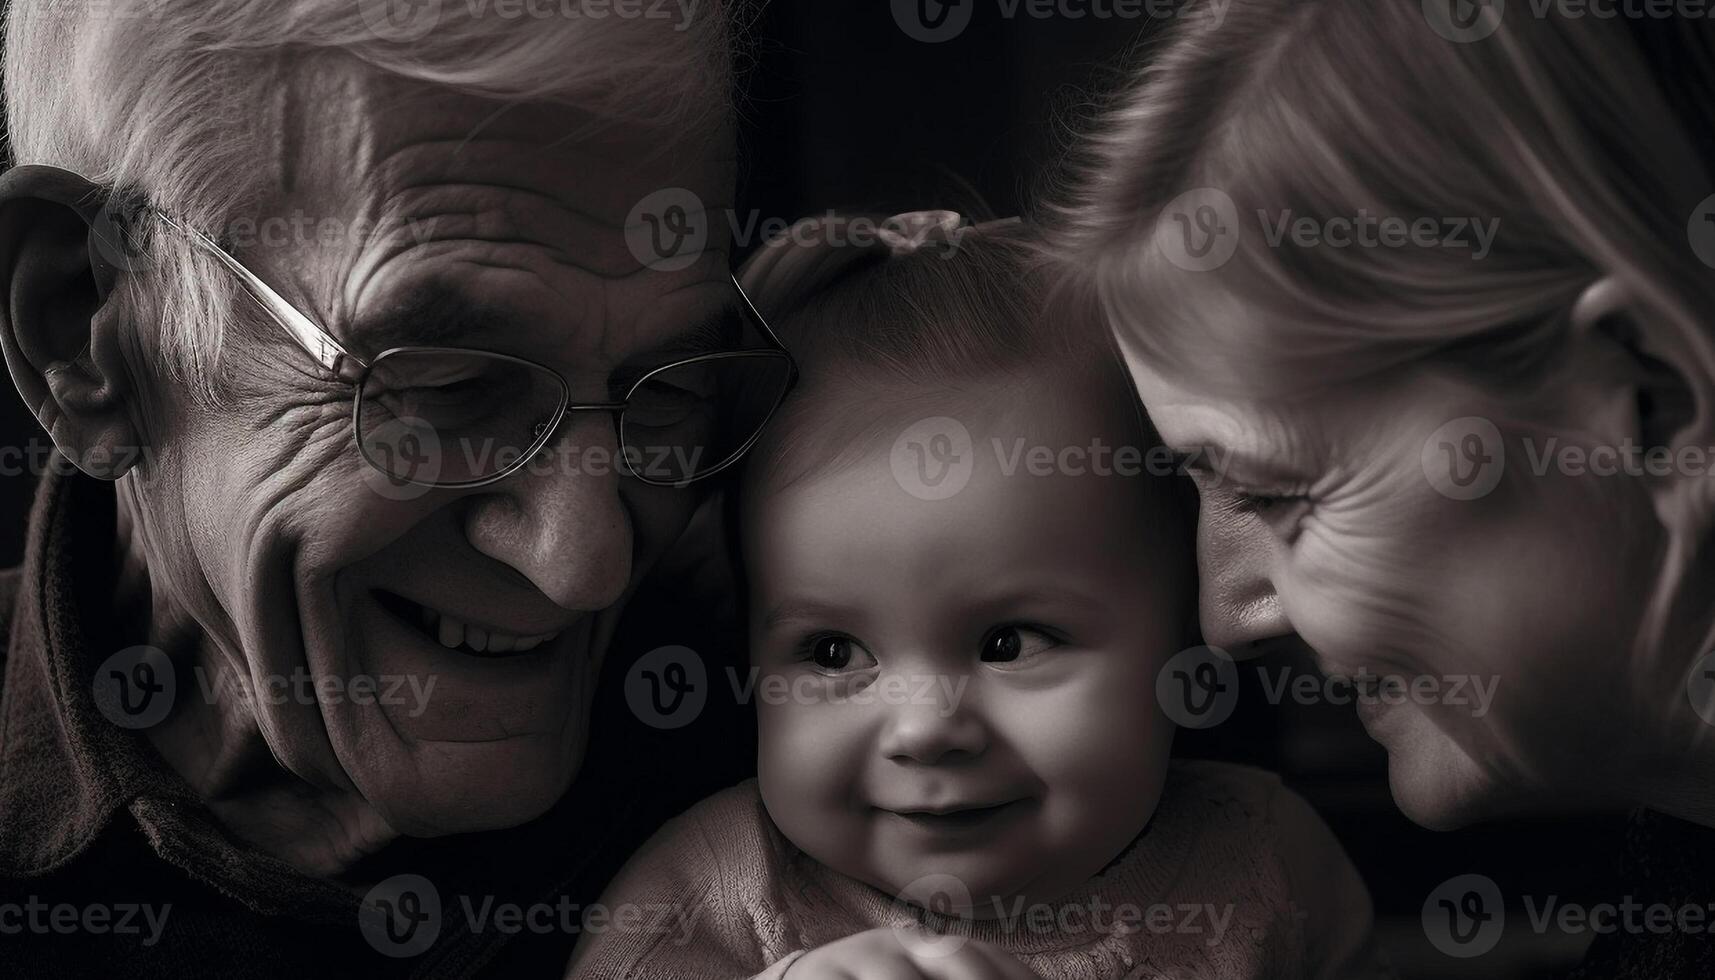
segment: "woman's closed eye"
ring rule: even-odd
[[[1230,512],[1251,515],[1290,542],[1297,534],[1311,504],[1311,497],[1305,491],[1287,489],[1255,490],[1240,488],[1227,488],[1213,492],[1220,496],[1224,505]]]

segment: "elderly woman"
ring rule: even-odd
[[[404,968],[430,976],[531,961],[557,973],[612,861],[659,820],[621,786],[581,783],[594,681],[624,602],[693,513],[698,480],[740,453],[786,384],[788,359],[748,330],[722,238],[695,210],[728,208],[734,175],[726,31],[715,3],[680,23],[654,16],[582,16],[580,5],[403,5],[346,0],[165,0],[80,4],[25,0],[8,6],[4,74],[13,170],[0,179],[0,348],[25,403],[80,473],[45,478],[33,513],[26,564],[4,578],[9,629],[0,735],[0,971],[15,975],[300,975]],[[514,952],[508,940],[546,935],[542,952]],[[687,356],[734,347],[754,354],[686,362]]]
[[[1709,654],[1715,634],[1715,481],[1706,449],[1715,445],[1715,36],[1710,20],[1572,18],[1556,7],[1324,0],[1237,0],[1222,31],[1178,30],[1097,135],[1059,244],[1080,296],[1103,304],[1146,406],[1167,441],[1186,454],[1202,495],[1203,620],[1208,642],[1235,649],[1293,636],[1312,647],[1323,670],[1371,684],[1474,675],[1499,682],[1490,712],[1473,712],[1466,698],[1371,698],[1362,722],[1388,753],[1393,797],[1412,819],[1443,829],[1506,813],[1598,803],[1647,808],[1632,898],[1676,907],[1715,900],[1715,715]],[[1590,976],[1715,976],[1709,937],[1672,930],[1603,936],[1591,952]]]

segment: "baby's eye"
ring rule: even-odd
[[[983,662],[998,663],[1009,663],[1032,657],[1060,645],[1060,641],[1041,630],[1026,626],[1010,625],[992,630],[983,640],[980,658]]]
[[[831,673],[867,668],[874,665],[875,659],[863,646],[850,637],[837,634],[824,634],[810,638],[804,652],[804,659],[820,671]]]

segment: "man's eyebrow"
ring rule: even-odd
[[[410,346],[470,346],[474,339],[495,335],[520,324],[517,318],[508,313],[478,306],[462,293],[451,289],[431,287],[413,295],[403,303],[373,315],[359,318],[351,328],[352,339],[371,357],[393,347]]]
[[[626,358],[626,365],[642,363],[650,366],[661,361],[735,349],[744,341],[747,323],[735,302],[706,312],[695,320],[686,328],[635,356]]]

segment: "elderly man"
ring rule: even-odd
[[[12,975],[409,973],[435,976],[562,966],[608,871],[663,815],[635,801],[623,775],[582,774],[597,675],[623,605],[695,511],[701,479],[737,458],[790,382],[790,363],[737,291],[714,213],[728,205],[734,179],[726,33],[718,7],[317,0],[18,0],[6,20],[6,116],[17,168],[0,178],[0,345],[19,394],[79,473],[46,475],[31,518],[27,561],[4,580],[9,624],[0,751],[0,971]]]

